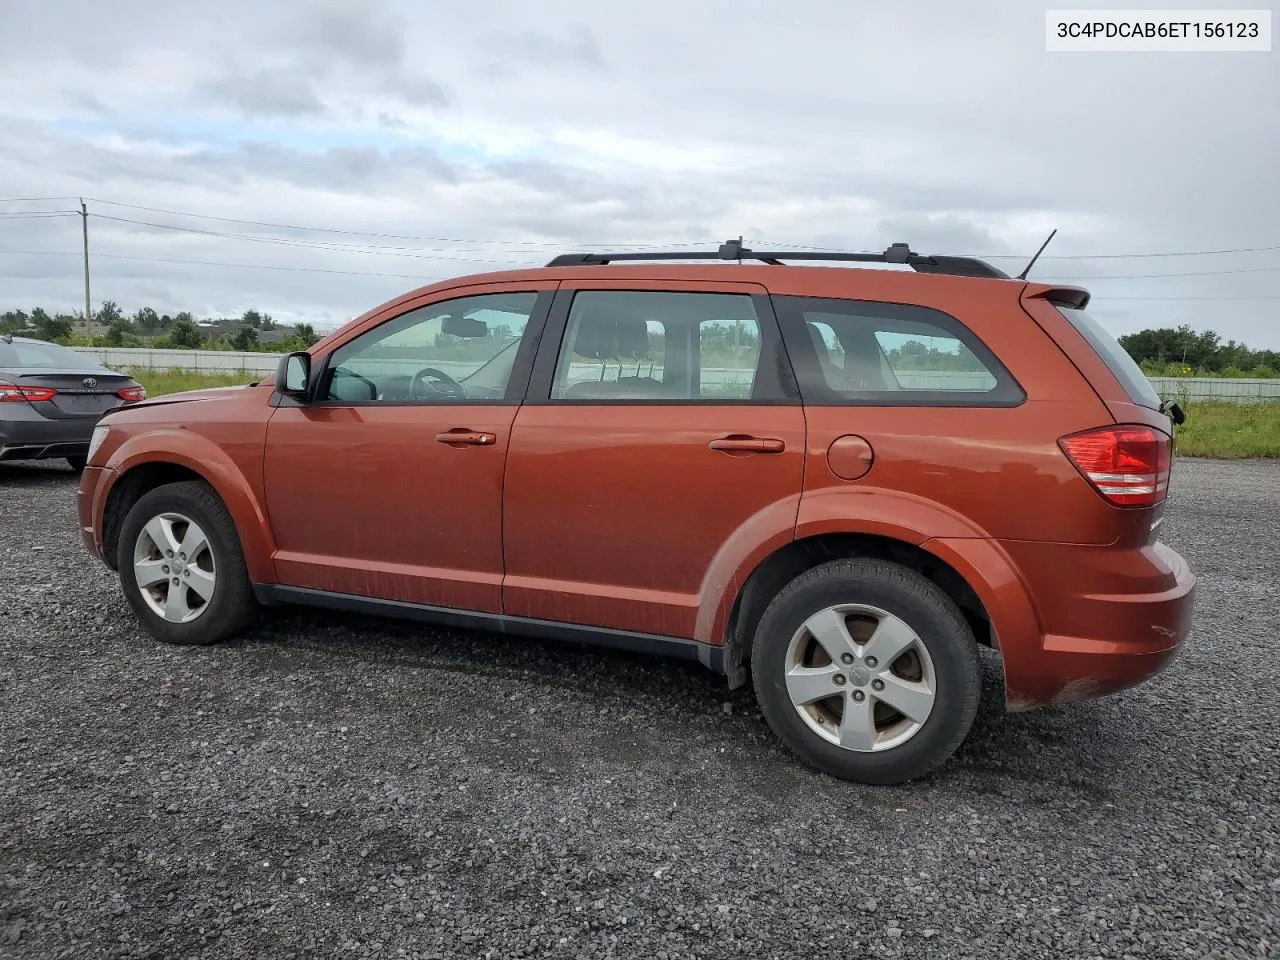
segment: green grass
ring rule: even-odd
[[[1235,403],[1229,402],[1191,402],[1183,404],[1188,419],[1176,430],[1178,455],[1187,457],[1244,458],[1280,458],[1280,402]],[[131,374],[146,387],[149,397],[196,389],[246,384],[262,378],[262,374],[211,374],[177,370],[153,371],[138,369]]]
[[[1236,459],[1251,458],[1280,458],[1280,402],[1235,403],[1231,402],[1192,402],[1183,405],[1187,421],[1176,429],[1176,446],[1178,455],[1190,457],[1210,457]]]
[[[266,374],[242,373],[219,374],[185,371],[177,369],[166,371],[157,371],[138,368],[125,371],[146,388],[148,396],[152,397],[186,391],[218,387],[242,385],[261,379]]]

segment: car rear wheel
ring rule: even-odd
[[[87,458],[83,456],[69,456],[64,459],[75,473],[80,473],[84,471],[87,463]]]
[[[252,622],[258,611],[234,523],[224,504],[205,483],[186,481],[162,486],[144,494],[130,510],[122,526],[117,550],[118,568],[126,598],[146,629],[163,642],[188,645],[204,645],[224,640],[240,632]]]
[[[923,776],[949,759],[968,734],[977,712],[982,681],[973,631],[955,604],[940,588],[915,571],[881,560],[853,559],[828,562],[800,575],[783,589],[768,607],[757,629],[752,652],[752,670],[757,697],[771,729],[798,757],[835,777],[872,784],[896,784]]]

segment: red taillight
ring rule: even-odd
[[[57,394],[55,389],[43,387],[28,387],[0,384],[0,402],[39,401],[50,401]]]
[[[134,402],[146,399],[146,394],[145,387],[137,386],[124,387],[118,391],[118,395],[127,402]]]
[[[1114,505],[1125,507],[1151,507],[1162,501],[1168,492],[1173,441],[1170,436],[1151,427],[1136,425],[1118,425],[1105,427],[1074,434],[1060,439],[1059,444],[1070,460],[1105,500]]]

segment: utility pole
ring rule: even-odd
[[[86,345],[92,347],[92,318],[90,288],[90,276],[87,208],[83,199],[80,197],[80,214],[82,218],[83,255],[84,275],[85,321]]]

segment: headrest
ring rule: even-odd
[[[573,349],[575,353],[587,359],[599,360],[608,355],[610,351],[609,339],[613,322],[609,314],[596,308],[588,308],[583,311],[578,320]]]
[[[587,359],[599,360],[647,358],[649,351],[647,325],[644,320],[628,318],[617,318],[606,312],[593,307],[584,310],[578,319],[574,343],[574,353]]]
[[[639,319],[623,319],[616,322],[616,337],[617,357],[624,359],[643,359],[648,357],[649,351],[648,331],[646,321]]]

